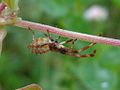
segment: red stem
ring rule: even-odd
[[[19,20],[21,21],[17,21],[15,25],[19,27],[28,28],[30,28],[34,30],[38,30],[43,32],[47,32],[45,31],[47,30],[52,33],[55,34],[59,35],[60,36],[64,36],[65,37],[78,39],[90,42],[93,42],[105,44],[116,46],[120,46],[120,40],[109,38],[98,36],[91,35],[80,33],[70,31],[61,29],[47,25],[36,23],[23,20]]]

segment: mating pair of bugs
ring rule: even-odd
[[[33,31],[29,28],[30,31],[32,31],[33,38],[31,43],[28,45],[28,47],[32,52],[33,53],[37,54],[41,54],[49,52],[49,51],[58,52],[62,54],[63,54],[76,57],[81,58],[89,57],[93,57],[95,55],[96,51],[97,50],[92,50],[94,51],[90,54],[80,54],[81,52],[86,50],[90,47],[96,44],[97,43],[92,43],[87,46],[84,47],[78,50],[74,50],[73,48],[74,42],[78,39],[71,39],[64,41],[60,42],[58,41],[60,38],[60,36],[54,40],[54,38],[53,40],[49,33],[49,30],[47,30],[47,34],[43,34],[45,35],[45,37],[35,38],[35,35]],[[66,43],[72,44],[72,47],[69,48],[64,46],[64,44],[68,44]]]

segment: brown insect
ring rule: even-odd
[[[92,43],[87,46],[84,47],[79,50],[74,50],[72,47],[68,48],[64,46],[64,44],[69,43],[71,43],[73,46],[74,42],[78,39],[70,39],[62,42],[58,42],[58,41],[60,38],[60,36],[54,40],[52,38],[50,35],[48,29],[47,32],[49,34],[45,34],[46,37],[39,38],[35,38],[34,33],[35,32],[31,32],[33,33],[33,38],[32,42],[28,45],[28,48],[31,49],[32,53],[39,54],[41,54],[49,52],[49,51],[58,52],[62,54],[68,55],[80,58],[89,57],[93,57],[95,55],[96,51],[97,50],[93,50],[93,53],[89,54],[81,54],[79,53],[88,49],[88,48],[96,44],[97,43]]]

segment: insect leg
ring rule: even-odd
[[[71,49],[72,49],[74,44],[77,39],[73,39]]]
[[[95,55],[96,51],[95,49],[93,52],[94,53],[88,54],[82,54],[84,55],[76,54],[73,56],[81,58],[93,57]]]
[[[71,39],[64,41],[59,44],[62,44],[70,43],[74,44],[74,42],[78,39]]]
[[[61,36],[58,36],[55,40],[55,42],[59,42],[57,41],[59,40]]]
[[[86,50],[96,44],[97,43],[93,43],[89,44],[89,45],[84,47],[79,50],[78,51],[78,52],[82,52],[82,51]]]
[[[69,40],[61,42],[60,44],[61,44],[71,43],[72,44],[70,48],[72,49],[74,44],[74,42],[78,39],[69,39]]]
[[[35,34],[33,30],[29,27],[28,26],[28,31],[29,29],[32,33],[32,38],[34,41],[35,37]]]
[[[50,35],[49,31],[47,29],[47,34],[43,34],[50,39],[52,41],[54,41]]]

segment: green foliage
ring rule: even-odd
[[[40,85],[44,90],[119,90],[120,88],[120,52],[120,48],[101,44],[97,44],[86,51],[81,53],[82,54],[91,53],[94,49],[98,50],[96,56],[92,58],[87,58],[81,59],[65,55],[62,55],[58,53],[50,52],[40,55],[36,55],[31,53],[27,46],[31,42],[32,38],[32,34],[29,30],[8,26],[10,27],[6,27],[8,33],[4,41],[3,46],[3,52],[0,58],[0,90],[14,90],[17,88],[27,85],[31,83],[36,83]],[[24,19],[38,22],[58,27],[66,29],[73,31],[80,32],[97,35],[102,32],[103,35],[115,38],[120,38],[119,36],[120,32],[119,27],[120,19],[119,15],[120,12],[118,8],[119,1],[116,0],[117,3],[111,2],[110,1],[108,6],[108,0],[103,1],[99,0],[95,2],[92,0],[20,0],[20,15]],[[107,21],[100,22],[89,22],[84,19],[83,16],[84,11],[89,7],[95,4],[102,5],[108,9],[110,15]],[[75,49],[79,49],[89,44],[88,42],[80,41],[78,40],[75,44]],[[40,32],[35,31],[35,37],[43,37],[44,35]],[[60,42],[61,41],[69,38],[61,38]],[[53,38],[57,37],[56,35],[52,35]]]
[[[7,5],[10,9],[14,9],[18,8],[18,4],[19,0],[3,0]]]
[[[116,6],[120,8],[120,1],[118,0],[112,0],[112,1]]]

